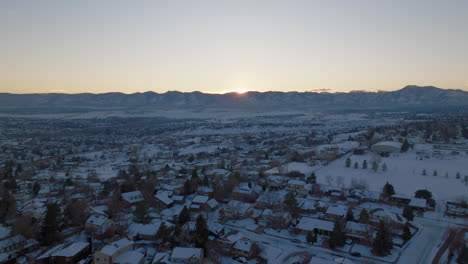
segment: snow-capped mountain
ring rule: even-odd
[[[88,93],[78,94],[12,94],[4,93],[0,94],[0,108],[6,109],[13,108],[123,108],[153,108],[157,109],[188,108],[232,108],[273,109],[284,108],[291,109],[348,108],[368,108],[385,107],[389,108],[431,106],[459,106],[468,105],[468,92],[460,90],[444,89],[433,87],[407,86],[400,90],[388,92],[360,92],[338,93],[292,92],[249,92],[242,94],[233,93],[221,94],[207,94],[199,92],[193,92],[185,93],[173,91],[160,94],[151,92],[129,94],[117,93],[92,94]]]

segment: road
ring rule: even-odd
[[[450,225],[447,222],[441,221],[418,218],[417,222],[423,226],[421,233],[412,238],[408,247],[404,250],[399,259],[397,263],[402,264],[408,263],[417,264],[423,264],[432,263],[432,260],[437,252],[437,249],[443,241],[444,236]]]

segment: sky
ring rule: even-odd
[[[117,92],[131,93],[148,91],[163,92],[176,90],[185,92],[198,91],[209,93],[223,93],[235,91],[313,91],[346,92],[356,90],[396,90],[408,85],[431,85],[443,88],[468,90],[468,1],[464,0],[322,0],[281,0],[186,0],[149,1],[137,0],[0,0],[0,92],[19,93],[76,93],[89,92],[94,93]]]

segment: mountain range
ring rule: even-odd
[[[149,92],[132,94],[116,93],[93,94],[89,93],[75,94],[59,94],[55,93],[43,94],[20,94],[0,93],[0,109],[51,109],[55,108],[110,109],[138,109],[142,108],[157,109],[199,109],[216,108],[239,109],[327,109],[354,108],[390,108],[462,106],[468,105],[468,92],[462,90],[442,89],[431,86],[420,87],[413,85],[394,91],[334,93],[298,92],[249,92],[242,94],[235,93],[217,94],[208,94],[200,92],[190,92],[186,93],[173,91],[162,93]]]

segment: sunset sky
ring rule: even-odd
[[[100,93],[117,91],[127,93],[150,91],[163,92],[170,90],[221,93],[246,90],[265,91],[302,91],[323,90],[333,92],[343,92],[353,90],[395,90],[411,84],[468,90],[468,0],[433,0],[345,0],[341,1],[285,0],[182,1],[176,0],[159,1],[79,0],[0,0],[0,92],[21,93],[43,93],[52,92],[75,93],[87,92]]]

